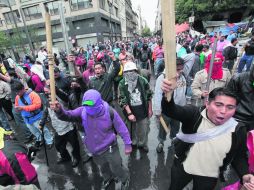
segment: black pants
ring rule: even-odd
[[[173,165],[171,169],[171,184],[169,190],[182,190],[192,179],[193,181],[193,190],[213,190],[215,187],[217,183],[217,178],[210,177],[206,177],[194,175],[189,174],[185,172],[182,163],[181,164],[180,161],[175,158],[174,161]]]
[[[8,100],[4,98],[3,98],[1,99],[0,100],[0,109],[2,106],[6,112],[6,114],[7,112],[9,116],[10,115],[13,120],[14,118],[12,111],[12,104],[11,100]]]
[[[61,136],[56,133],[55,138],[55,146],[57,150],[60,154],[62,158],[66,158],[66,159],[70,158],[70,155],[66,148],[67,143],[68,141],[71,145],[73,150],[72,149],[72,154],[75,159],[80,160],[80,147],[79,145],[77,133],[75,129],[74,129]]]

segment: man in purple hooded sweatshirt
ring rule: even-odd
[[[123,190],[128,188],[129,180],[129,174],[127,169],[122,166],[122,161],[117,143],[117,140],[115,131],[120,135],[124,142],[125,146],[125,154],[130,154],[132,150],[130,136],[127,128],[121,118],[115,110],[109,106],[107,102],[103,101],[99,92],[95,90],[91,89],[86,92],[83,97],[82,106],[74,110],[64,110],[58,102],[51,103],[51,109],[55,110],[58,118],[65,121],[81,121],[86,135],[84,142],[89,152],[92,153],[94,162],[100,166],[101,170],[104,180],[103,185],[105,189],[107,187],[114,177],[118,178],[122,183],[121,189]],[[109,164],[111,171],[102,166],[108,163]],[[112,109],[112,115],[110,109]]]

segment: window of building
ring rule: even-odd
[[[9,2],[11,6],[16,5],[16,1],[14,0],[9,0]],[[8,4],[7,2],[6,4]]]
[[[35,5],[37,6],[34,6],[26,8],[23,9],[24,14],[26,21],[37,19],[42,18],[42,13],[41,13],[39,5]]]
[[[118,7],[117,9],[115,6],[115,16],[118,17],[119,17]]]
[[[105,10],[105,0],[99,0],[99,6],[100,8]]]
[[[108,20],[107,20],[103,18],[101,18],[101,22],[102,26],[107,27],[109,27],[109,23]]]
[[[54,2],[50,2],[46,4],[49,9],[50,16],[51,15],[59,15],[59,1],[52,1]]]
[[[14,23],[13,14],[16,21],[17,22],[21,22],[20,15],[18,11],[19,10],[13,10],[13,12],[9,12],[3,13],[4,18],[6,23],[9,24],[14,24]]]
[[[95,20],[93,19],[95,18],[86,18],[88,19],[84,19],[76,21],[73,22],[73,25],[75,29],[79,29],[84,28],[88,26],[90,28],[94,27]]]
[[[72,10],[74,11],[83,9],[92,8],[93,6],[90,1],[91,0],[70,0],[70,2],[71,10]]]

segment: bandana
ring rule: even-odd
[[[132,93],[135,88],[136,88],[137,84],[138,77],[138,73],[135,72],[137,71],[130,71],[132,72],[128,72],[124,73],[125,82],[128,84],[128,89],[129,93]]]
[[[223,63],[224,58],[223,57],[221,54],[222,53],[217,52],[215,56],[214,62],[213,65],[212,73],[211,78],[214,80],[218,80],[222,79],[223,75],[222,65]],[[206,60],[205,69],[207,72],[208,73],[209,73],[210,63],[210,59],[211,61],[212,54],[209,54]]]
[[[95,90],[92,89],[87,91],[86,92],[83,97],[82,106],[84,106],[86,110],[86,113],[91,116],[97,116],[103,113],[104,108],[103,101],[99,92]]]

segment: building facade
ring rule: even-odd
[[[67,1],[62,1],[64,8],[64,14],[66,22],[66,29],[68,32],[69,40],[76,43],[77,45],[85,47],[89,43],[103,42],[111,39],[113,41],[120,40],[122,36],[121,27],[122,16],[119,10],[120,9],[122,0],[71,0]],[[47,6],[51,15],[52,34],[53,40],[53,45],[59,48],[64,48],[64,44],[62,32],[62,27],[60,22],[59,7],[59,1],[41,0],[9,0],[13,11],[11,12],[9,7],[1,7],[0,12],[1,23],[0,28],[1,31],[8,31],[11,35],[15,30],[15,23],[11,13],[14,13],[15,20],[24,42],[27,46],[27,41],[24,30],[24,22],[26,23],[33,45],[36,42],[41,43],[45,43],[46,39],[45,20],[45,6]]]

